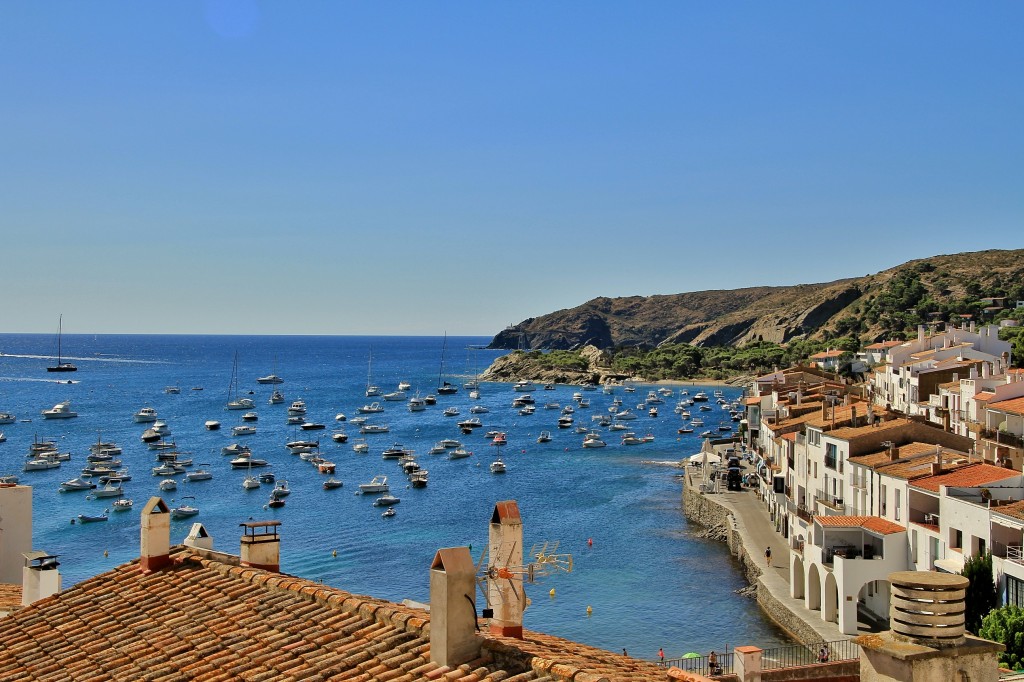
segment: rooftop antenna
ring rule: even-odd
[[[523,563],[513,563],[516,554],[517,544],[513,543],[507,552],[502,556],[498,547],[493,548],[489,545],[482,550],[476,568],[476,581],[487,606],[482,615],[486,618],[494,618],[495,595],[506,597],[501,587],[507,587],[514,597],[521,614],[531,603],[525,594],[524,583],[533,584],[546,577],[558,572],[571,573],[573,566],[573,556],[569,553],[558,553],[559,541],[547,541],[531,546],[528,557],[530,561]]]

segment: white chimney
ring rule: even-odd
[[[241,540],[240,562],[241,566],[276,572],[280,571],[280,539],[276,529],[281,525],[281,521],[273,520],[271,521],[250,521],[239,524],[244,530]]]
[[[982,379],[988,379],[990,376],[990,363],[986,362],[982,362]]]
[[[480,642],[476,635],[476,611],[474,598],[476,589],[475,568],[468,547],[440,548],[435,555],[430,567],[430,654],[432,662],[454,669],[458,666],[477,658],[480,652]]]
[[[918,325],[918,341],[922,343],[925,339],[925,325]]]
[[[157,571],[169,565],[171,561],[169,556],[170,546],[170,511],[165,502],[159,497],[152,497],[142,511],[141,516],[140,568],[145,572]]]
[[[489,531],[488,562],[489,574],[487,582],[488,602],[494,613],[490,625],[490,632],[496,635],[519,638],[523,636],[522,617],[525,606],[525,594],[523,582],[517,573],[523,568],[523,532],[521,518],[516,501],[503,501],[496,504],[491,520]]]
[[[42,551],[34,551],[21,554],[26,561],[23,569],[22,592],[22,606],[26,606],[57,593],[61,590],[62,579],[58,569],[59,563],[56,555],[51,555]]]
[[[197,522],[192,525],[190,532],[183,542],[186,546],[198,549],[213,550],[213,538],[208,533],[202,523]]]
[[[32,486],[12,484],[0,484],[0,583],[19,584],[23,579],[23,554],[32,550],[33,515],[32,510]]]

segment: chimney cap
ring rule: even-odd
[[[34,569],[49,570],[57,568],[60,564],[57,560],[58,556],[41,550],[35,550],[21,554],[28,563],[28,568]]]

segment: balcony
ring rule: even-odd
[[[1010,447],[1019,448],[1024,448],[1024,439],[1020,436],[1004,431],[998,431],[981,427],[979,434],[982,439],[986,440]]]
[[[1006,548],[1006,560],[1019,564],[1024,565],[1024,548],[1020,545],[1008,545]]]

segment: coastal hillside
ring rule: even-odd
[[[795,339],[822,340],[847,336],[866,342],[902,337],[914,330],[918,324],[996,320],[1011,314],[1010,307],[1024,298],[1024,249],[971,252],[914,260],[876,274],[826,283],[694,292],[644,297],[596,298],[576,307],[529,318],[496,334],[489,347],[509,349],[578,349],[588,345],[603,349],[684,343],[699,346],[740,346],[759,341],[783,344]]]

